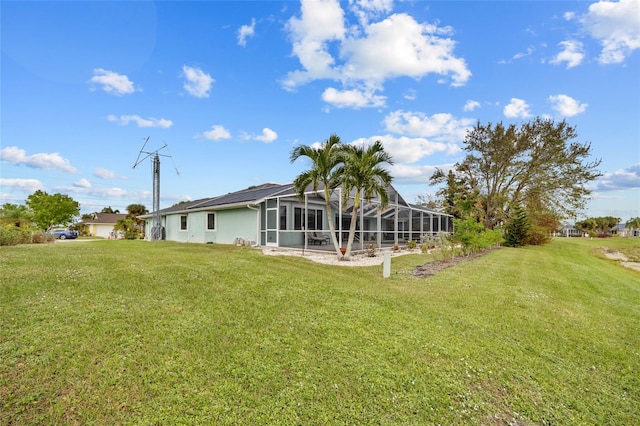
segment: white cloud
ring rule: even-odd
[[[90,188],[91,186],[91,184],[87,179],[83,178],[73,183],[74,188],[75,187],[82,188]]]
[[[158,119],[152,117],[145,119],[137,115],[122,115],[118,117],[114,115],[107,116],[108,121],[116,122],[123,126],[127,125],[131,122],[135,123],[140,128],[150,128],[154,127],[161,128],[168,128],[172,126],[173,122],[164,118]]]
[[[83,186],[82,181],[75,182],[70,186],[66,186],[60,185],[53,188],[57,191],[80,194],[97,198],[122,198],[136,194],[134,192],[130,192],[117,187],[107,188],[97,188],[93,187],[89,184],[88,186]]]
[[[349,5],[351,10],[358,18],[361,25],[366,25],[370,19],[378,17],[382,14],[391,12],[393,7],[393,0],[349,0]]]
[[[534,47],[530,46],[529,46],[525,52],[520,52],[516,53],[513,57],[513,59],[517,60],[522,58],[525,57],[529,56],[535,51]]]
[[[404,98],[411,101],[417,99],[417,94],[416,90],[412,89],[408,89],[403,95],[403,99]]]
[[[606,173],[597,181],[597,190],[603,191],[610,190],[620,190],[640,188],[640,162],[627,168],[618,170],[612,173]]]
[[[97,68],[93,70],[94,75],[89,82],[101,85],[103,90],[108,93],[120,96],[128,94],[134,93],[136,89],[133,84],[126,75],[121,75],[109,70],[106,70],[101,68]]]
[[[183,69],[183,76],[186,80],[183,86],[186,91],[193,96],[200,98],[208,98],[212,86],[215,80],[208,74],[196,67],[190,67],[184,64]]]
[[[390,154],[395,164],[409,164],[417,162],[423,158],[438,153],[442,153],[453,154],[461,150],[457,145],[436,140],[419,137],[410,137],[404,136],[398,137],[391,135],[379,135],[354,140],[351,144],[366,145],[372,144],[378,140],[382,142],[386,151]]]
[[[59,170],[70,173],[77,173],[78,170],[70,164],[69,160],[62,157],[57,153],[39,153],[31,155],[26,155],[26,151],[15,146],[10,146],[0,150],[0,160],[13,164],[23,164],[32,168],[52,170],[51,169]]]
[[[567,69],[577,66],[581,64],[585,56],[583,49],[583,45],[581,42],[574,40],[568,40],[558,43],[564,49],[556,55],[550,62],[553,64],[560,64],[563,62],[567,62]]]
[[[344,13],[337,0],[301,0],[301,18],[293,17],[288,21],[286,28],[290,35],[294,55],[298,58],[304,70],[290,72],[283,84],[286,89],[291,90],[300,85],[316,79],[332,78],[339,79],[339,72],[333,69],[334,59],[329,52],[329,42],[343,39],[345,33],[344,22]]]
[[[389,113],[385,118],[384,122],[386,129],[391,132],[404,135],[429,138],[432,140],[449,144],[457,144],[463,141],[468,130],[472,127],[475,122],[473,119],[456,119],[451,114],[445,113],[440,113],[429,116],[419,112],[407,112],[400,110]]]
[[[469,112],[475,110],[475,109],[480,107],[481,105],[478,101],[472,100],[468,100],[465,104],[463,108],[463,109],[465,112]]]
[[[374,91],[370,90],[362,91],[356,89],[350,90],[340,90],[330,87],[325,90],[322,95],[322,99],[326,102],[338,108],[351,107],[357,109],[371,107],[381,107],[385,105],[386,97],[374,94]]]
[[[215,141],[223,139],[229,139],[231,136],[229,131],[220,125],[214,125],[211,130],[205,131],[202,135],[204,138]]]
[[[328,88],[323,95],[325,99],[334,100],[338,97],[347,98],[357,95],[356,90],[370,99],[381,99],[374,92],[382,90],[384,81],[388,79],[407,76],[418,79],[429,74],[434,74],[450,78],[452,86],[463,86],[471,76],[464,60],[455,56],[453,52],[456,43],[449,36],[452,32],[451,28],[417,22],[413,17],[406,14],[393,14],[378,22],[368,22],[373,18],[391,11],[392,1],[374,0],[351,1],[349,5],[359,18],[359,24],[349,26],[347,30],[344,12],[338,0],[302,0],[300,17],[292,17],[285,26],[291,38],[293,54],[300,60],[301,69],[289,72],[283,82],[284,89],[290,90],[314,80],[327,79],[342,82],[342,89]],[[362,107],[362,99],[355,101],[338,101],[339,105]]]
[[[589,104],[580,103],[572,97],[562,94],[558,95],[553,95],[549,96],[548,101],[552,104],[552,108],[559,113],[562,117],[571,117],[581,113],[585,111],[588,105]]]
[[[250,25],[242,25],[238,31],[238,44],[243,47],[246,46],[246,42],[247,38],[252,37],[255,32],[255,25],[256,23],[255,18],[252,18]]]
[[[527,118],[531,116],[528,104],[524,100],[516,98],[511,98],[510,103],[504,107],[503,111],[504,115],[508,118]]]
[[[22,191],[29,192],[33,192],[37,190],[43,190],[44,188],[43,184],[39,180],[35,179],[29,179],[7,178],[0,178],[0,187],[6,188],[10,188]]]
[[[394,182],[417,184],[428,184],[430,178],[436,170],[436,166],[428,165],[417,165],[395,164],[389,167],[390,172],[394,178]]]
[[[409,76],[417,79],[431,73],[443,76],[451,76],[453,86],[463,86],[471,76],[464,60],[453,55],[454,41],[443,36],[448,35],[452,32],[451,28],[419,23],[412,17],[406,14],[394,14],[380,22],[371,24],[364,28],[364,37],[349,37],[342,43],[341,55],[349,58],[343,69],[343,75],[349,79],[366,81],[369,85],[380,84],[386,79],[402,76]]]
[[[617,2],[603,0],[590,5],[587,14],[581,17],[580,22],[586,31],[594,38],[600,41],[602,48],[598,61],[603,64],[622,63],[635,50],[640,48],[640,0],[621,0]]]
[[[96,168],[93,173],[93,175],[99,178],[103,179],[124,178],[123,176],[119,176],[114,172],[105,168]]]
[[[264,128],[261,135],[257,136],[256,136],[252,139],[259,141],[267,143],[270,143],[276,140],[278,136],[276,132],[268,128]]]

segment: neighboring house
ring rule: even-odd
[[[559,231],[554,234],[555,236],[566,237],[585,237],[586,233],[583,231],[576,229],[574,226],[570,225],[564,225]]]
[[[268,183],[220,196],[183,203],[157,212],[164,230],[163,239],[181,242],[236,244],[281,247],[311,247],[310,234],[320,232],[328,236],[329,228],[325,203],[321,189],[316,195],[309,190],[302,201],[298,199],[291,184],[282,185]],[[382,211],[378,208],[379,200],[363,201],[358,212],[356,242],[353,250],[364,250],[366,244],[374,243],[379,247],[413,239],[419,242],[422,235],[453,231],[452,216],[432,211],[420,206],[408,204],[392,186],[388,187],[389,205]],[[331,199],[333,219],[341,246],[346,246],[352,208],[343,209],[340,189],[336,190]],[[138,216],[146,222],[145,229],[152,229],[154,213]]]
[[[111,238],[115,235],[114,226],[119,219],[127,218],[127,214],[103,213],[93,213],[91,219],[82,221],[81,224],[84,225],[88,235],[93,236],[107,238]]]
[[[623,237],[640,236],[640,229],[628,228],[625,223],[620,223],[614,227],[610,232],[612,234],[618,235]]]

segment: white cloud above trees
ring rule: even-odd
[[[426,137],[431,139],[448,143],[461,143],[467,132],[474,124],[475,120],[466,118],[458,119],[448,113],[439,113],[429,116],[420,112],[411,112],[399,110],[389,113],[384,119],[385,129],[394,133],[410,136]]]
[[[198,98],[208,98],[213,84],[215,81],[211,76],[200,69],[200,68],[184,65],[182,75],[185,80],[183,86],[186,91],[191,95]]]
[[[12,178],[0,178],[0,187],[6,188],[10,188],[16,190],[32,193],[38,190],[43,190],[44,186],[40,180],[34,179]]]
[[[563,50],[556,55],[550,62],[553,64],[559,64],[566,63],[566,68],[568,69],[572,68],[581,64],[585,56],[583,44],[579,41],[575,40],[567,40],[559,43],[559,45]]]
[[[246,46],[246,42],[248,38],[253,37],[255,33],[255,29],[256,21],[253,17],[250,25],[242,25],[238,31],[238,45],[242,46]]]
[[[453,34],[452,28],[418,22],[412,16],[402,13],[392,14],[380,19],[391,12],[392,1],[350,1],[351,10],[358,18],[358,24],[348,22],[338,0],[303,0],[301,4],[301,14],[290,19],[286,26],[292,46],[293,55],[298,58],[301,68],[288,73],[282,83],[285,89],[291,90],[315,80],[332,80],[342,83],[342,89],[328,88],[323,93],[323,100],[339,107],[377,107],[386,99],[376,92],[383,92],[385,80],[401,77],[419,79],[431,73],[449,80],[452,86],[463,86],[472,75],[464,60],[454,55],[455,41],[449,37]]]
[[[134,93],[136,90],[133,83],[126,75],[122,75],[112,71],[99,68],[93,70],[93,76],[90,80],[90,82],[101,87],[104,92],[120,96]],[[95,90],[95,86],[92,86],[92,90]]]
[[[640,1],[635,0],[606,1],[602,0],[590,5],[586,14],[579,18],[582,27],[590,36],[600,42],[602,49],[598,59],[600,63],[605,64],[623,63],[632,52],[640,48]]]
[[[581,103],[572,97],[562,94],[552,95],[548,97],[548,101],[551,103],[552,107],[560,116],[565,117],[571,117],[579,114],[585,111],[588,105],[587,103]]]
[[[231,134],[224,126],[220,125],[213,125],[211,129],[207,131],[203,132],[202,137],[209,140],[216,141],[224,139],[228,139],[231,138]]]
[[[527,118],[531,117],[530,107],[525,100],[517,98],[511,98],[510,103],[505,106],[503,110],[503,114],[508,118]]]
[[[356,89],[348,90],[340,90],[330,87],[323,92],[322,97],[323,101],[337,108],[343,108],[348,107],[358,109],[368,107],[381,107],[385,105],[386,97],[380,95],[376,95],[373,90],[360,90]]]
[[[58,153],[38,153],[30,155],[27,155],[25,150],[15,146],[10,146],[0,150],[0,161],[4,161],[16,165],[25,165],[30,168],[50,170],[58,170],[70,173],[77,173],[78,171],[75,167],[71,165],[69,160],[64,158]]]
[[[478,101],[472,100],[468,100],[465,104],[463,108],[463,109],[465,112],[469,112],[474,110],[480,107],[481,105]]]
[[[610,173],[604,173],[597,183],[597,191],[603,191],[618,190],[635,189],[640,188],[640,162],[624,169],[620,169]]]
[[[97,168],[95,169],[94,170],[93,175],[101,179],[111,179],[118,178],[123,179],[127,177],[123,176],[119,176],[118,174],[111,170],[104,168]]]
[[[255,136],[252,139],[266,143],[270,143],[274,141],[278,138],[278,136],[276,132],[269,128],[264,128],[261,135]]]
[[[108,115],[107,120],[111,122],[115,122],[123,126],[125,126],[132,122],[136,124],[140,128],[170,128],[174,123],[170,120],[162,118],[159,119],[151,117],[146,119],[141,117],[138,115],[123,115],[119,116],[112,115]]]

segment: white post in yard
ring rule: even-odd
[[[383,278],[388,278],[390,277],[391,267],[391,254],[389,251],[385,251],[384,253],[383,268]]]

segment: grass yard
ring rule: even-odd
[[[412,269],[428,260],[428,255],[407,255],[393,259],[391,279],[381,279],[382,266],[365,268],[330,267],[299,258],[263,256],[258,250],[225,246],[133,241],[72,242],[0,248],[0,424],[120,424],[313,425],[336,424],[419,425],[437,424],[532,425],[640,425],[640,274],[603,257],[600,246],[639,254],[640,239],[557,239],[547,246],[497,250],[423,280],[411,276]]]

